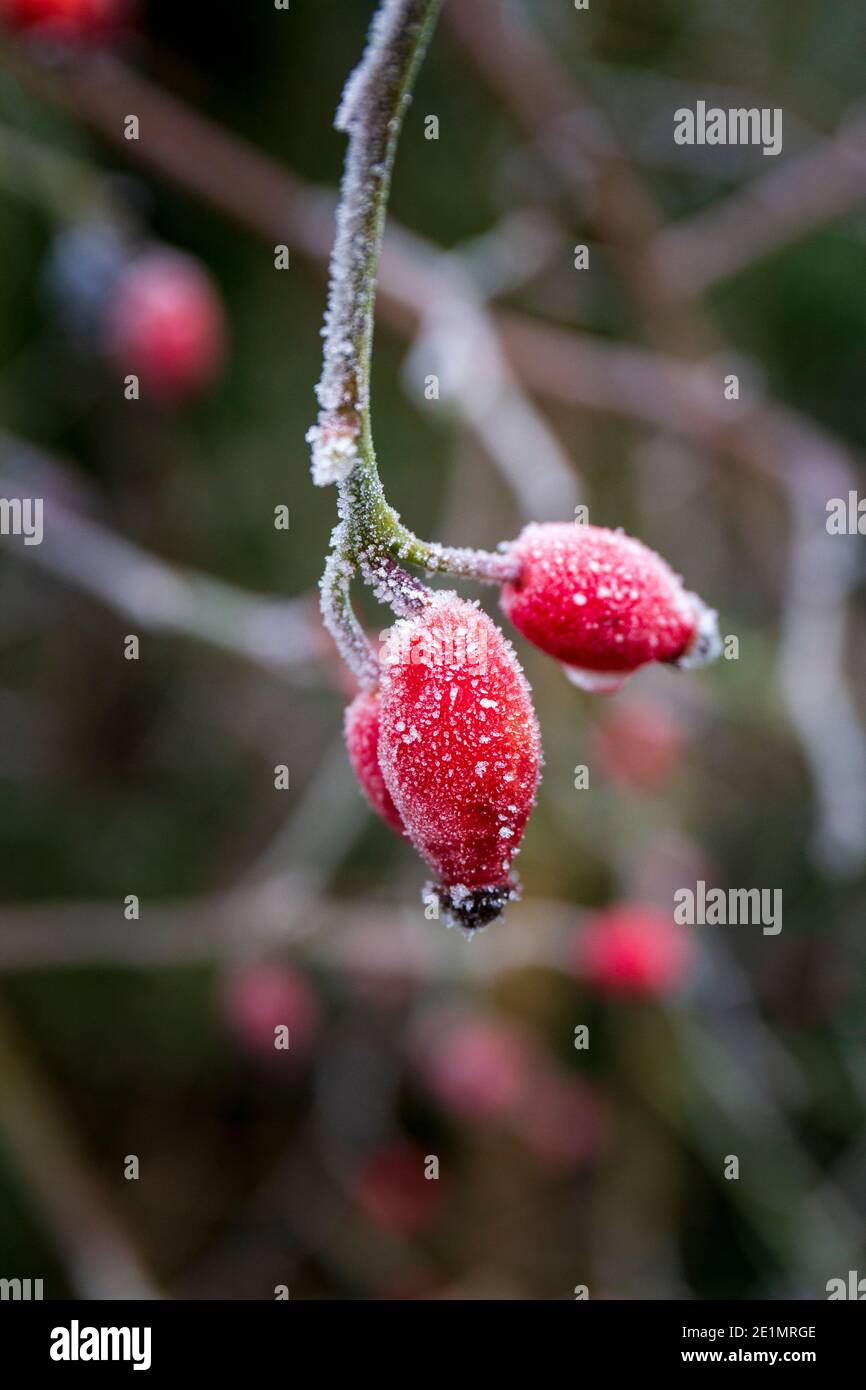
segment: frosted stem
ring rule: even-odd
[[[325,625],[333,637],[341,656],[355,677],[362,689],[375,689],[379,680],[379,664],[377,655],[352,607],[350,593],[350,584],[356,568],[348,547],[345,523],[341,523],[334,532],[333,543],[320,584],[321,608]]]
[[[374,18],[363,58],[346,85],[335,123],[349,138],[337,217],[337,234],[331,261],[329,300],[324,332],[324,365],[317,391],[320,408],[317,423],[309,430],[313,479],[317,485],[338,484],[341,525],[335,533],[338,550],[330,557],[322,585],[324,617],[344,656],[364,685],[370,683],[369,645],[350,607],[349,584],[357,566],[373,582],[380,596],[404,613],[426,603],[424,587],[400,569],[398,561],[426,569],[499,583],[512,574],[506,556],[480,551],[448,548],[423,541],[405,527],[387,501],[377,469],[370,417],[370,373],[378,265],[396,148],[411,89],[439,12],[440,0],[383,0]]]

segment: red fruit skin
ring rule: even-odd
[[[496,1020],[445,1015],[429,1022],[420,1041],[419,1068],[431,1092],[446,1111],[462,1120],[499,1120],[511,1115],[529,1088],[532,1057],[530,1046],[517,1029]]]
[[[700,603],[687,592],[665,561],[642,543],[616,531],[566,522],[528,525],[509,549],[509,556],[521,564],[518,579],[502,586],[501,603],[506,615],[523,636],[567,666],[587,671],[628,673],[651,661],[672,661],[683,655],[697,633],[701,615]]]
[[[196,391],[214,379],[225,357],[227,335],[223,308],[211,280],[194,259],[174,252],[155,250],[140,255],[120,279],[107,308],[105,328],[107,351],[123,372],[139,375],[143,391],[164,398],[179,398]]]
[[[350,762],[364,795],[373,811],[398,834],[403,835],[406,830],[385,783],[379,763],[378,748],[380,720],[380,697],[378,691],[361,691],[346,709],[344,721],[345,738]]]
[[[34,31],[62,39],[87,39],[103,36],[129,19],[131,6],[123,0],[0,0],[0,21],[13,28]]]
[[[481,608],[450,593],[438,593],[421,615],[395,624],[384,645],[379,755],[384,780],[413,844],[442,881],[434,887],[448,921],[472,928],[496,918],[515,889],[509,870],[533,804],[539,777],[540,737],[528,686],[509,643]]]
[[[318,1029],[319,1010],[314,996],[304,977],[292,969],[274,962],[261,962],[235,970],[225,981],[222,988],[221,1008],[225,1022],[250,1051],[270,1060],[287,1058],[291,1061],[309,1053]],[[289,1048],[285,1052],[275,1049],[275,1030],[279,1025],[289,1029]]]
[[[653,907],[640,904],[622,904],[594,915],[577,938],[575,953],[575,963],[578,974],[601,991],[616,994],[650,997],[667,994],[680,986],[688,975],[693,959],[693,944],[685,928]]]

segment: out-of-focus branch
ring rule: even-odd
[[[111,58],[84,59],[61,72],[49,72],[31,63],[16,49],[9,56],[21,78],[46,99],[57,102],[121,150],[198,197],[269,243],[286,242],[293,252],[324,268],[331,249],[336,201],[332,192],[319,190],[292,175],[274,161]],[[386,234],[379,273],[378,310],[397,332],[410,336],[425,325],[442,292],[443,255],[437,247],[390,221]],[[467,392],[457,393],[452,404],[515,490],[521,506],[527,507],[528,469],[519,475],[513,465],[513,448],[488,411],[480,420],[475,400],[469,419],[464,410]],[[529,402],[514,396],[514,407],[525,418],[532,414],[533,433],[545,430],[545,455],[551,462],[545,474],[544,512],[561,503],[566,514],[571,512],[576,485],[565,476],[559,447]],[[472,301],[472,320],[482,337],[482,348],[495,351],[496,340],[472,275],[463,266],[462,287]],[[140,140],[130,143],[123,138],[123,117],[131,110],[140,116]],[[501,379],[506,371],[496,353],[489,366]],[[472,362],[475,375],[488,367],[476,354]],[[520,381],[520,363],[514,363],[512,384],[516,391]]]
[[[319,627],[314,600],[276,600],[255,596],[203,573],[174,566],[81,514],[73,499],[81,498],[81,488],[65,468],[30,446],[7,435],[0,435],[0,488],[7,499],[41,497],[44,505],[44,535],[40,544],[25,544],[19,536],[4,537],[6,548],[77,587],[126,618],[153,631],[178,635],[209,644],[266,668],[295,684],[314,683],[329,650]]]
[[[533,277],[549,260],[553,245],[561,243],[550,224],[536,216],[516,213],[486,235],[440,258],[438,294],[429,302],[407,362],[407,374],[417,394],[431,371],[438,375],[442,399],[467,424],[499,468],[527,519],[546,520],[571,515],[579,496],[579,477],[547,422],[523,388],[513,365],[509,363],[486,300]]]
[[[54,74],[32,65],[17,52],[13,59],[20,76],[47,99],[59,103],[130,157],[136,158],[268,241],[281,240],[322,268],[327,264],[333,233],[335,197],[296,178],[266,156],[111,59],[79,59],[73,68]],[[705,377],[705,407],[701,413],[679,408],[673,421],[664,416],[664,409],[677,404],[676,376],[684,369],[677,359],[649,358],[512,314],[493,320],[503,330],[507,357],[519,382],[535,394],[614,414],[623,414],[684,432],[707,447],[727,453],[732,426],[730,404],[719,400],[718,384]],[[422,238],[389,221],[379,274],[378,308],[392,327],[403,335],[414,333],[438,295],[441,251]],[[130,109],[142,115],[140,140],[131,143],[123,138],[123,117]],[[737,455],[751,466],[767,467],[766,460],[749,451],[745,434]],[[797,428],[797,413],[774,410],[774,421],[784,421],[786,437]],[[616,367],[615,382],[609,389],[601,376]],[[656,409],[650,393],[658,386],[664,390]],[[715,406],[708,401],[711,388],[718,400]],[[804,438],[813,428],[802,420]],[[781,458],[785,446],[781,443],[773,452]],[[834,451],[844,458],[841,444]],[[650,220],[641,223],[650,232]]]
[[[51,216],[62,220],[103,214],[118,219],[119,212],[110,199],[104,180],[87,162],[74,156],[56,151],[42,141],[5,125],[0,127],[0,185],[5,193],[26,197],[43,205]]]
[[[11,905],[0,908],[0,973],[25,968],[70,967],[112,963],[130,969],[151,969],[158,965],[194,965],[289,947],[296,956],[333,970],[355,970],[375,975],[478,982],[535,964],[555,968],[563,958],[562,939],[580,921],[580,913],[569,903],[527,898],[522,904],[520,929],[501,928],[487,936],[485,952],[465,951],[452,933],[433,933],[420,915],[393,901],[310,897],[308,880],[300,868],[288,872],[222,893],[179,901],[147,902],[147,930],[123,922],[121,905],[104,901]]]
[[[851,121],[836,140],[773,173],[684,228],[662,231],[658,212],[642,180],[618,149],[602,117],[588,104],[530,24],[491,0],[474,0],[471,5],[451,5],[445,10],[454,31],[524,129],[535,137],[576,202],[607,241],[623,281],[656,341],[671,304],[659,316],[659,300],[677,302],[675,347],[681,352],[692,344],[723,346],[697,298],[704,287],[783,238],[853,204],[866,190],[866,165],[862,158],[866,119]],[[785,637],[779,665],[782,688],[812,774],[817,803],[816,854],[829,867],[848,870],[862,862],[866,839],[866,738],[846,687],[842,633],[850,579],[842,549],[822,549],[821,583],[812,574],[816,525],[821,528],[830,495],[846,496],[852,479],[845,453],[795,414],[755,398],[741,401],[735,416],[708,374],[662,366],[621,348],[607,355],[610,372],[593,374],[597,397],[613,390],[620,400],[639,401],[661,430],[671,430],[674,419],[713,448],[722,447],[768,472],[785,487],[792,523],[791,583],[785,607]],[[542,353],[525,352],[526,369],[538,371],[537,387],[550,372],[572,389],[586,392],[587,358],[599,347],[596,360],[605,358],[604,347],[588,343],[580,364],[572,347],[558,360],[537,333],[535,343]],[[554,138],[567,120],[573,123],[575,143]],[[803,673],[802,652],[821,652]],[[797,462],[808,458],[812,472]]]
[[[615,252],[627,263],[619,266],[623,282],[639,307],[650,316],[654,342],[671,341],[679,354],[693,351],[697,345],[720,352],[724,347],[713,325],[709,323],[693,287],[679,281],[679,260],[672,256],[662,276],[653,248],[664,234],[661,215],[644,181],[619,148],[602,114],[588,102],[530,24],[493,0],[475,0],[469,5],[447,4],[444,16],[485,77],[526,131],[541,141],[566,190]],[[506,324],[508,342],[523,383],[534,391],[616,411],[615,400],[662,429],[681,430],[710,448],[729,452],[734,441],[739,458],[779,477],[778,466],[792,437],[812,443],[819,433],[791,411],[753,401],[732,418],[731,403],[723,400],[718,381],[686,370],[678,360],[649,357],[510,316]],[[572,141],[553,140],[554,130],[566,120],[573,122]],[[825,443],[821,455],[833,454],[844,471],[844,449]],[[686,317],[671,314],[670,299],[683,301]],[[659,332],[665,318],[670,327]]]
[[[848,447],[804,417],[741,385],[738,403],[724,400],[718,371],[706,365],[691,366],[644,348],[614,344],[583,334],[546,325],[538,325],[510,313],[499,320],[508,358],[517,365],[528,389],[547,398],[611,416],[621,416],[679,435],[715,453],[760,471],[777,483],[785,481],[785,461],[793,448],[809,453],[824,486],[836,490],[846,488],[853,472]]]
[[[863,565],[859,562],[858,537],[831,535],[826,530],[826,497],[813,473],[811,456],[797,454],[788,460],[787,475],[791,529],[789,561],[777,672],[789,716],[799,736],[813,784],[816,805],[812,847],[816,858],[830,873],[857,873],[866,858],[866,742],[847,679],[845,615],[852,589],[863,579]],[[847,498],[847,490],[836,494]]]
[[[672,294],[669,286],[660,282],[658,267],[650,264],[650,249],[663,224],[662,214],[646,185],[617,142],[616,135],[603,114],[582,93],[531,24],[516,11],[493,0],[472,0],[471,4],[452,3],[445,6],[445,20],[481,74],[557,176],[575,211],[600,239],[619,279],[655,346],[687,355],[711,347],[714,335],[695,304],[686,305],[684,293]],[[673,298],[682,302],[659,313],[661,302]]]
[[[160,1296],[125,1235],[118,1228],[90,1174],[34,1061],[27,1056],[24,1042],[5,1010],[0,1006],[0,1138],[46,1226],[62,1254],[73,1285],[81,1299],[148,1299]]]
[[[856,208],[866,200],[866,116],[857,115],[845,121],[834,135],[755,179],[725,199],[692,216],[668,226],[657,234],[652,249],[652,262],[671,295],[703,293],[780,248]]]
[[[558,174],[586,220],[606,242],[629,294],[657,319],[658,305],[690,299],[693,316],[698,295],[780,246],[857,207],[866,197],[866,118],[857,113],[842,124],[834,136],[793,157],[697,215],[667,226],[645,183],[621,149],[607,120],[582,94],[531,25],[495,0],[472,0],[471,4],[453,2],[445,7],[445,20],[491,86]]]

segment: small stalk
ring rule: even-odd
[[[335,123],[349,138],[337,216],[337,234],[331,260],[329,302],[325,321],[323,374],[317,387],[320,413],[307,438],[312,447],[312,475],[316,485],[338,485],[340,518],[321,588],[324,619],[342,654],[363,687],[375,683],[376,657],[350,605],[350,584],[358,569],[380,598],[404,616],[429,603],[429,590],[402,569],[403,565],[499,584],[514,575],[507,555],[426,542],[407,529],[388,502],[378,472],[371,425],[370,378],[378,268],[392,174],[400,131],[415,79],[438,16],[441,0],[384,0],[374,18],[362,60],[346,85]]]

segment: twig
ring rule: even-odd
[[[64,468],[22,441],[0,434],[0,488],[6,498],[40,496],[44,503],[44,537],[39,545],[24,545],[19,537],[3,538],[6,549],[69,582],[128,619],[153,631],[184,636],[256,663],[296,685],[313,682],[328,653],[315,618],[314,602],[300,599],[280,601],[255,596],[208,575],[172,565],[78,513],[68,498],[81,490]]]
[[[845,609],[852,590],[863,576],[855,537],[829,535],[826,529],[826,492],[813,476],[811,456],[794,455],[788,462],[788,490],[792,532],[781,638],[777,667],[783,696],[809,766],[816,799],[813,854],[828,872],[845,875],[859,872],[866,856],[866,741],[851,694],[845,668]],[[838,493],[847,499],[847,489]]]
[[[535,141],[542,157],[556,172],[575,209],[601,237],[612,264],[655,345],[691,355],[712,345],[714,334],[694,303],[660,313],[661,301],[666,297],[655,267],[649,267],[649,249],[663,225],[661,213],[647,187],[617,144],[616,135],[603,115],[576,87],[571,77],[518,11],[492,0],[475,0],[470,4],[451,3],[444,12],[451,29],[491,88],[502,100],[523,131]]]
[[[347,82],[335,125],[349,136],[337,215],[337,234],[330,265],[329,301],[325,320],[323,372],[317,389],[320,408],[317,422],[310,430],[313,481],[319,485],[338,484],[341,522],[333,537],[334,553],[321,588],[324,619],[360,683],[375,685],[375,656],[350,608],[349,586],[357,566],[378,595],[403,616],[429,602],[429,592],[400,568],[405,561],[432,571],[444,571],[499,581],[510,571],[505,557],[480,551],[456,550],[423,541],[408,530],[388,503],[380,479],[373,445],[370,405],[370,377],[376,289],[390,183],[404,112],[439,10],[439,0],[383,0],[375,15],[362,61]]]
[[[134,971],[163,965],[185,966],[231,960],[289,947],[295,956],[334,971],[357,970],[378,976],[482,982],[535,965],[557,970],[565,957],[563,944],[581,918],[572,904],[539,898],[523,900],[520,930],[503,926],[485,936],[485,951],[462,950],[464,943],[451,933],[431,934],[418,914],[389,899],[352,900],[351,911],[345,899],[310,895],[310,882],[302,867],[225,892],[177,901],[149,902],[146,931],[124,923],[118,904],[104,901],[10,905],[0,908],[0,973],[27,968],[68,968],[111,963]]]
[[[438,292],[425,313],[407,363],[407,371],[416,386],[435,368],[443,399],[470,428],[509,483],[524,517],[533,520],[559,519],[572,514],[580,496],[579,475],[537,407],[523,389],[506,357],[486,300],[532,277],[548,261],[554,238],[537,217],[517,213],[492,232],[441,257]]]
[[[46,99],[61,104],[129,156],[138,159],[268,242],[287,240],[293,249],[319,266],[327,262],[331,241],[335,201],[332,193],[307,184],[254,148],[112,59],[88,60],[84,55],[62,72],[50,73],[28,62],[20,50],[9,52],[9,64]],[[696,378],[677,359],[639,353],[512,314],[495,316],[509,362],[521,385],[538,396],[666,427],[665,410],[673,409],[672,429],[730,457],[732,433],[729,411],[708,373],[701,378],[701,409],[687,408]],[[438,293],[439,249],[390,220],[379,270],[378,310],[394,330],[406,336],[415,332]],[[800,432],[804,443],[816,430],[795,412],[768,405],[775,419],[785,418],[785,436]],[[123,137],[123,115],[130,109],[142,114],[140,141],[128,142]],[[744,463],[768,472],[768,463],[738,441],[736,455]],[[846,448],[834,443],[833,452],[842,460]],[[680,393],[676,377],[684,371],[685,385]]]
[[[106,138],[269,241],[284,240],[320,265],[327,255],[333,211],[333,196],[311,188],[241,141],[112,60],[80,60],[60,73],[47,74],[14,49],[9,59],[21,76],[49,99],[61,102]],[[812,449],[826,485],[850,472],[846,448],[793,411],[766,400],[733,413],[719,398],[718,381],[676,361],[601,343],[511,315],[495,319],[509,362],[522,385],[539,396],[631,418],[675,432],[764,473],[784,487],[784,459],[791,446],[800,454]],[[533,62],[543,55],[530,89],[537,95],[542,119],[530,101],[521,107],[521,118],[534,133],[545,135],[545,119],[573,121],[596,178],[604,181],[608,194],[598,205],[608,242],[630,246],[632,226],[656,248],[664,231],[644,189],[638,193],[633,221],[628,212],[635,194],[634,176],[608,142],[609,133],[573,91],[568,77],[535,42]],[[390,323],[401,333],[413,332],[436,297],[438,254],[422,239],[390,224],[379,273],[380,307]],[[516,99],[521,66],[511,61],[500,80],[493,61],[485,58],[485,72],[511,102]],[[577,201],[582,195],[581,168],[560,150],[559,166]],[[657,306],[691,293],[687,273],[681,284],[656,285]],[[142,115],[142,140],[124,141],[122,116],[131,108]],[[636,285],[633,272],[627,281],[641,296],[642,314],[651,309],[651,277]],[[682,352],[687,341],[706,340],[703,321],[698,332],[674,333],[675,345]],[[456,9],[451,21],[472,15],[475,5]],[[529,56],[524,43],[517,52]],[[545,90],[550,85],[556,106]]]
[[[866,198],[866,117],[857,114],[843,123],[834,135],[756,179],[727,198],[658,232],[652,248],[652,261],[669,293],[693,295],[706,291],[796,239],[858,207]]]
[[[292,250],[320,265],[328,262],[333,233],[335,202],[333,194],[307,184],[252,147],[108,56],[94,58],[83,55],[63,70],[49,71],[33,63],[20,48],[6,46],[5,58],[19,76],[47,100],[60,103],[128,156],[137,158],[270,243],[286,241]],[[437,295],[440,252],[425,241],[392,223],[383,251],[379,274],[378,308],[400,333],[413,333]],[[465,549],[427,545],[405,528],[390,510],[384,522],[401,559],[429,570],[485,579],[484,567],[498,580],[503,557]],[[141,139],[132,143],[123,138],[123,115],[131,110],[140,116]]]

